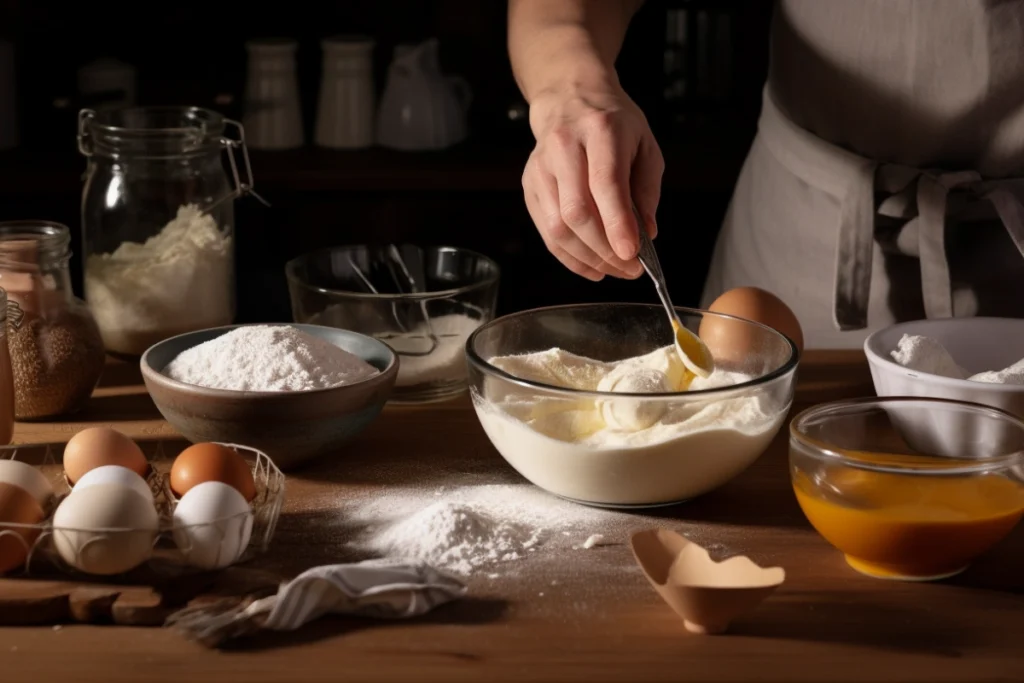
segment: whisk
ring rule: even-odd
[[[392,316],[400,331],[412,337],[402,337],[402,339],[416,339],[425,338],[430,345],[424,349],[394,349],[401,356],[421,357],[430,355],[436,350],[440,342],[434,330],[425,299],[418,300],[418,307],[426,333],[425,337],[421,334],[415,334],[419,320],[411,326],[404,320],[397,301],[392,300],[390,306]],[[411,270],[395,244],[387,245],[386,252],[390,259],[387,270],[400,294],[420,294],[425,292],[423,267],[421,259]],[[371,293],[380,294],[367,275],[350,256],[346,259],[357,277]],[[419,278],[413,275],[414,270]]]

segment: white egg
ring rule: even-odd
[[[132,487],[113,483],[104,483],[73,490],[59,505],[53,519],[53,539],[55,547],[62,559],[70,565],[88,574],[107,575],[123,573],[140,565],[151,557],[158,530],[158,514],[151,499],[141,494]]]
[[[25,462],[0,457],[0,482],[7,483],[27,491],[45,509],[54,492],[51,484],[44,474],[37,468]]]
[[[146,480],[134,471],[118,465],[106,465],[91,470],[84,474],[74,487],[72,491],[80,491],[91,486],[103,484],[117,484],[130,488],[151,501],[154,499],[152,491]]]
[[[187,491],[174,509],[174,536],[175,542],[189,564],[202,569],[219,569],[230,565],[238,559],[247,547],[251,536],[253,521],[252,509],[239,491],[230,485],[215,481],[209,481],[197,485]]]

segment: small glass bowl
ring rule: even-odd
[[[861,573],[880,578],[910,580],[935,580],[955,575],[1009,534],[1024,514],[1024,483],[1021,478],[1024,457],[1024,422],[1003,411],[976,404],[939,399],[888,397],[831,402],[805,410],[792,420],[790,428],[790,471],[796,499],[810,523],[825,539],[844,554],[848,564]]]
[[[371,336],[388,344],[400,358],[398,376],[390,401],[416,403],[448,399],[463,392],[468,382],[464,347],[471,332],[494,317],[500,272],[497,264],[486,256],[456,247],[421,247],[409,245],[335,247],[309,253],[287,262],[286,270],[294,321],[340,328]]]
[[[505,460],[533,484],[561,497],[599,507],[635,508],[671,505],[708,493],[741,473],[763,453],[784,423],[792,401],[798,358],[796,347],[783,335],[764,325],[730,316],[677,307],[681,322],[694,332],[725,328],[732,343],[712,348],[718,367],[753,378],[747,381],[682,392],[633,394],[578,390],[539,381],[525,372],[509,373],[491,362],[497,356],[515,356],[556,348],[597,361],[620,361],[671,347],[674,335],[664,309],[657,304],[599,303],[534,309],[500,317],[477,330],[467,343],[472,397],[476,414],[492,444]],[[627,408],[638,403],[662,415],[661,424],[632,433],[608,434],[600,411],[610,406]],[[687,422],[692,426],[684,436],[662,428],[667,424]],[[597,443],[592,437],[598,434],[614,438]]]

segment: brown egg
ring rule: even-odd
[[[8,483],[0,483],[0,574],[22,567],[27,559],[29,550],[40,534],[41,529],[7,526],[13,524],[36,525],[43,521],[44,510],[34,496],[24,489]]]
[[[191,488],[204,482],[217,481],[231,486],[240,492],[247,501],[251,501],[256,495],[256,487],[250,466],[242,456],[232,449],[215,443],[198,443],[186,449],[175,459],[170,472],[170,483],[172,491],[180,498]]]
[[[740,287],[725,292],[712,303],[708,310],[761,323],[783,334],[793,341],[800,353],[803,348],[803,335],[801,327],[794,313],[781,299],[762,289],[751,287]],[[699,335],[708,346],[716,360],[724,361],[727,365],[742,366],[750,356],[762,352],[757,347],[757,339],[753,329],[739,322],[705,315],[700,322]]]
[[[116,465],[128,468],[145,478],[148,472],[148,463],[143,453],[137,444],[127,436],[113,429],[105,427],[93,427],[79,432],[69,440],[65,448],[63,459],[64,471],[70,483],[74,484],[88,471],[104,465]]]

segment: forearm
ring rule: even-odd
[[[614,66],[630,20],[644,0],[509,0],[509,22],[508,45],[513,71],[521,91],[528,103],[547,91],[569,89],[616,81]]]

